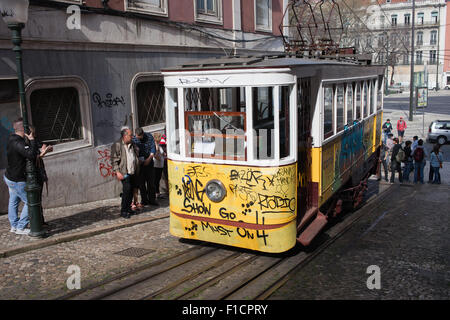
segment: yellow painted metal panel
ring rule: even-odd
[[[270,168],[182,162],[168,161],[171,220],[171,234],[181,237],[196,239],[268,252],[280,252],[285,251],[295,245],[296,230],[297,178],[297,164]],[[219,203],[212,202],[207,196],[204,189],[207,183],[214,179],[220,180],[226,189],[226,197]]]

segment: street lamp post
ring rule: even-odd
[[[28,12],[29,0],[2,0],[0,4],[0,11],[3,19],[12,33],[13,50],[16,55],[16,62],[21,110],[25,132],[29,133],[28,116],[25,94],[22,61],[22,52],[21,45],[22,41],[21,32],[25,25],[28,19]],[[26,158],[26,185],[25,190],[27,194],[28,209],[30,218],[30,231],[29,236],[36,237],[45,237],[45,232],[42,227],[40,191],[41,187],[37,181],[37,172],[35,162]]]
[[[409,116],[409,121],[413,121],[414,100],[413,96],[414,92],[414,53],[415,55],[414,48],[414,44],[415,38],[414,40],[415,22],[415,0],[413,0],[412,3],[412,18],[411,39],[411,55],[410,76],[410,95]]]

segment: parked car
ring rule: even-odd
[[[450,90],[450,84],[448,84],[444,86],[445,91],[446,90]]]
[[[400,84],[402,83],[396,83],[393,85],[388,87],[388,92],[391,93],[402,93],[404,91],[404,87]]]
[[[431,123],[429,127],[427,139],[429,142],[433,142],[437,141],[438,143],[442,145],[446,143],[448,141],[450,141],[450,120],[436,120]]]

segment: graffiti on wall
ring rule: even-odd
[[[95,92],[92,96],[93,101],[97,106],[99,108],[110,108],[122,106],[125,106],[125,100],[123,96],[117,97],[113,97],[113,93],[107,93],[104,99],[99,93]]]
[[[100,174],[103,178],[114,177],[115,177],[115,172],[114,174],[110,158],[110,152],[111,154],[110,148],[104,147],[103,148],[96,150],[96,152],[98,168]]]

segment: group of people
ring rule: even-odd
[[[398,174],[399,183],[409,182],[410,174],[414,171],[413,183],[419,183],[424,183],[424,170],[428,157],[430,162],[429,178],[428,183],[439,184],[441,183],[439,168],[442,168],[443,156],[439,144],[434,145],[433,149],[429,156],[424,148],[422,139],[418,139],[418,135],[413,137],[413,141],[408,140],[402,145],[404,134],[407,127],[406,123],[401,116],[397,123],[398,137],[394,137],[392,125],[389,118],[382,126],[383,136],[380,156],[379,160],[383,167],[386,181],[388,181],[388,171],[391,170],[390,183],[394,183],[396,171]],[[381,181],[381,169],[378,178]],[[402,162],[404,165],[402,171]]]
[[[121,131],[121,138],[111,146],[111,163],[116,177],[122,184],[122,192],[121,211],[120,216],[124,218],[130,218],[130,216],[137,213],[136,211],[147,205],[159,206],[156,200],[160,195],[160,181],[164,170],[164,177],[167,187],[167,158],[166,139],[165,135],[157,136],[156,141],[152,134],[146,132],[141,128],[136,128],[134,137],[130,128],[123,128]],[[141,202],[138,202],[138,192],[140,192]]]
[[[7,167],[3,178],[8,188],[9,194],[8,213],[8,217],[11,227],[10,232],[22,235],[30,234],[29,220],[27,194],[25,190],[26,180],[26,163],[27,159],[34,162],[37,170],[37,182],[40,186],[40,201],[41,203],[44,183],[47,183],[48,179],[42,158],[49,152],[53,151],[53,146],[41,143],[36,137],[35,127],[29,126],[29,133],[25,132],[23,118],[19,118],[13,122],[14,133],[10,135],[7,145]],[[19,205],[22,200],[24,205],[19,217],[18,212]],[[47,225],[44,220],[42,206],[41,207],[41,219],[43,225]]]

